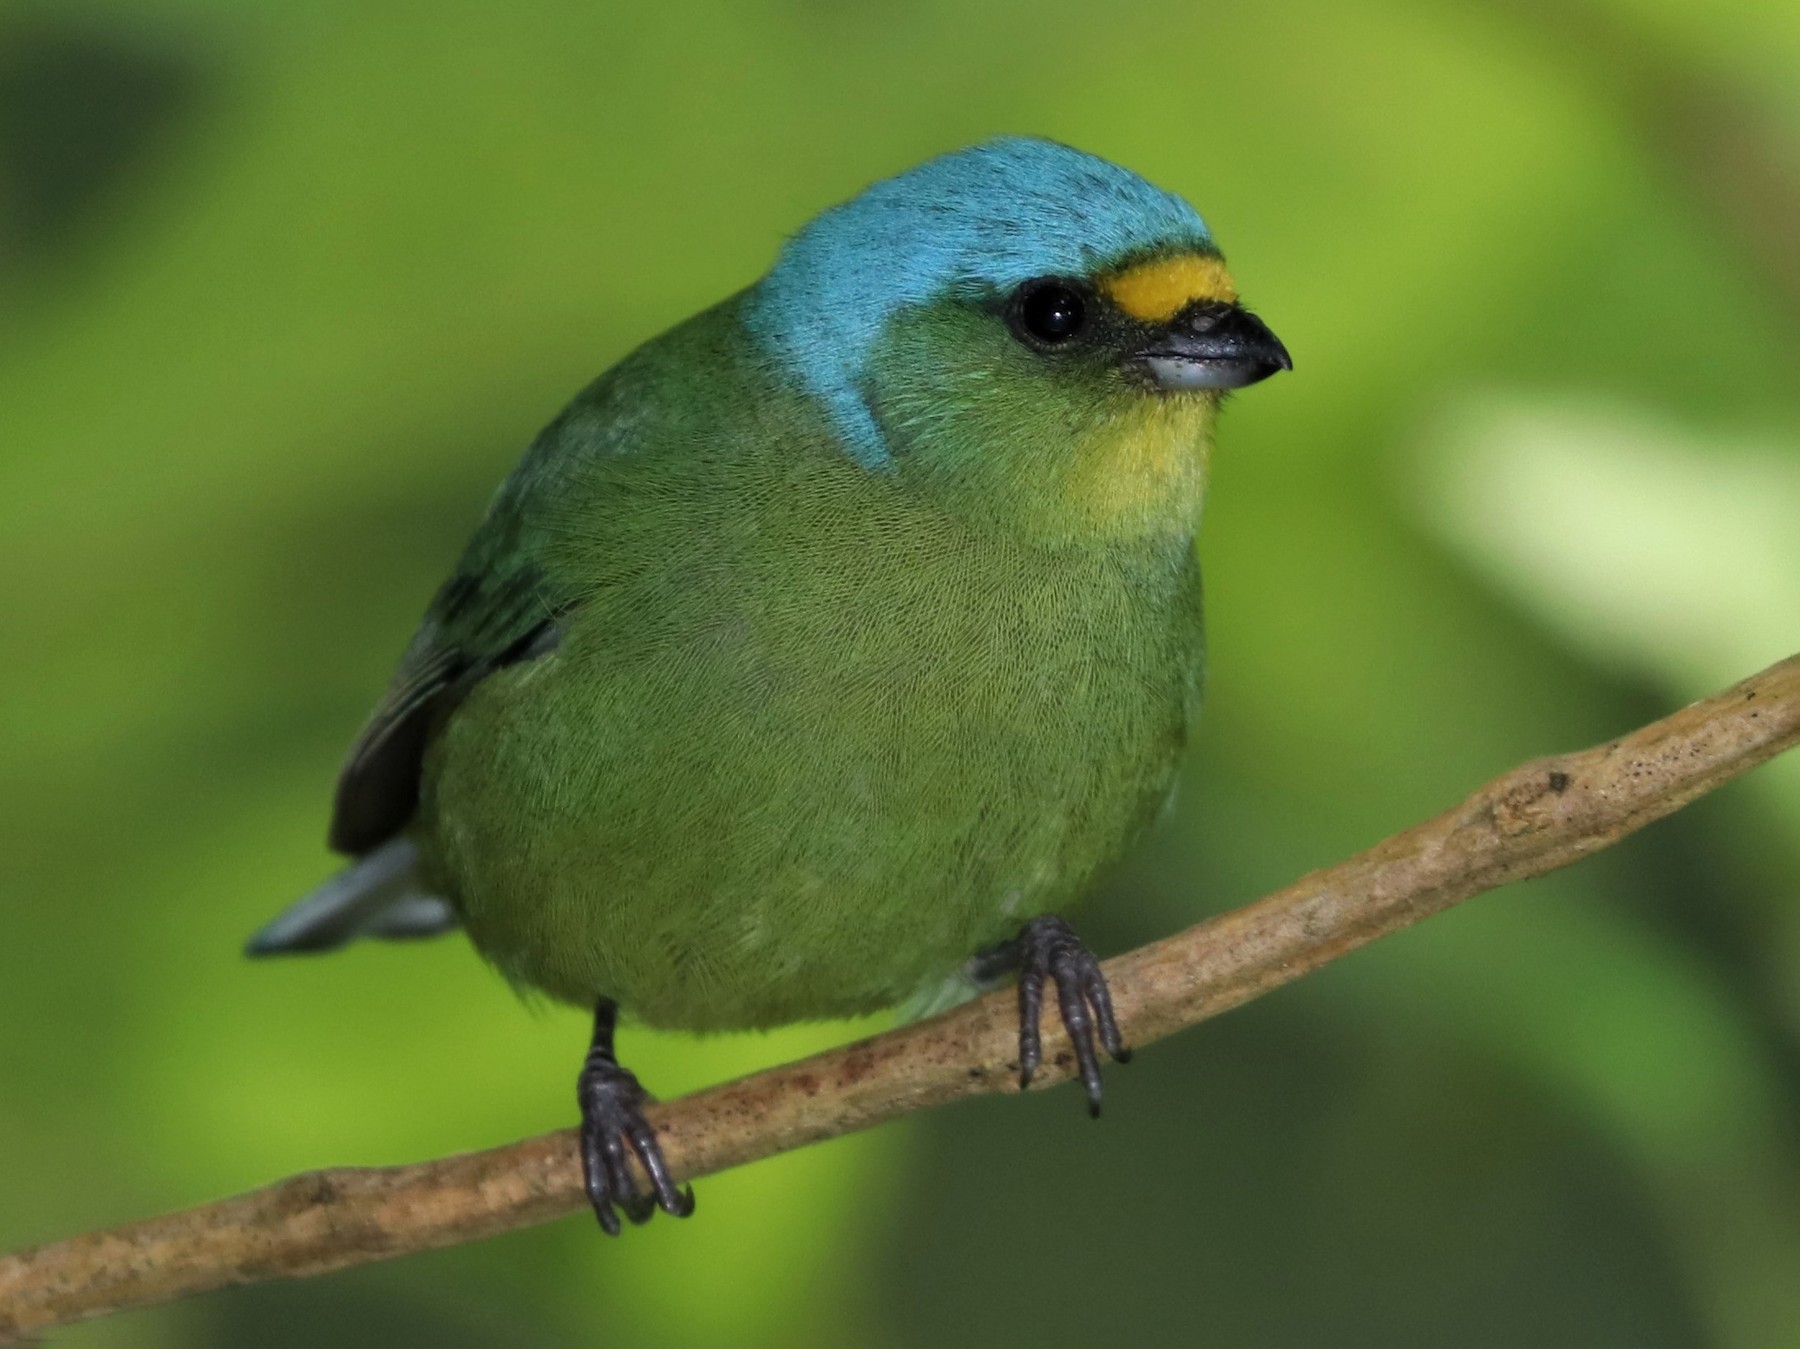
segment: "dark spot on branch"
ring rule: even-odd
[[[846,1085],[853,1085],[870,1076],[875,1066],[874,1055],[866,1049],[857,1049],[848,1054],[842,1062],[839,1075],[840,1081]]]

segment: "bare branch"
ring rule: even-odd
[[[1129,1040],[1139,1046],[1218,1014],[1478,892],[1553,870],[1608,845],[1800,742],[1800,655],[1606,746],[1526,764],[1484,786],[1456,808],[1254,903],[1106,963],[1118,1016]],[[477,1239],[556,1217],[584,1205],[573,1129],[490,1150],[405,1166],[315,1172],[193,1209],[0,1257],[0,1335],[15,1335],[232,1285],[303,1276]],[[681,1179],[702,1176],[966,1096],[1016,1090],[1017,1013],[1008,991],[947,1014],[659,1106],[651,1112],[673,1169]],[[1061,1082],[1073,1067],[1069,1046],[1049,1017],[1050,1055],[1037,1083]]]

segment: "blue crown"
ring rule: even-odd
[[[933,159],[903,174],[875,183],[854,198],[817,216],[786,243],[774,267],[748,297],[746,326],[828,407],[853,457],[872,469],[890,462],[888,450],[862,392],[868,359],[890,317],[903,308],[943,297],[1004,292],[1038,275],[1092,275],[1153,252],[1215,248],[1202,219],[1188,203],[1112,163],[1052,141],[1006,136]]]

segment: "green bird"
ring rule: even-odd
[[[591,1045],[578,1079],[586,1189],[602,1227],[692,1211],[641,1111],[649,1096],[613,1053],[618,1017],[702,1033],[938,1005],[1018,973],[1022,1084],[1041,1062],[1040,1004],[1049,981],[1097,1114],[1100,1050],[1126,1057],[1097,960],[1059,916],[1147,826],[1169,794],[1200,704],[1204,644],[1197,531],[1215,417],[1224,393],[1292,366],[1284,347],[1239,300],[1212,236],[1192,206],[1114,164],[1047,140],[1005,137],[931,160],[819,215],[790,240],[761,281],[644,344],[587,387],[528,447],[434,600],[341,772],[329,842],[354,862],[251,939],[253,954],[325,949],[360,935],[415,936],[457,926],[510,982],[595,1011]],[[635,1151],[653,1185],[642,1194],[627,1163]]]

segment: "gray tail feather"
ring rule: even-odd
[[[437,935],[458,926],[455,912],[446,900],[419,890],[416,877],[417,849],[409,838],[395,838],[363,857],[293,904],[251,937],[245,948],[248,955],[259,956],[331,950],[364,936],[388,939],[410,939]]]

